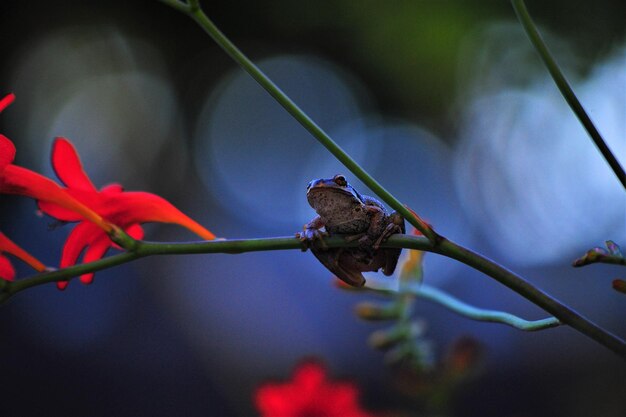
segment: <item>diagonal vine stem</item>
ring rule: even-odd
[[[423,221],[417,216],[409,211],[405,206],[370,175],[336,143],[330,137],[322,128],[318,125],[270,79],[225,36],[200,8],[197,1],[186,4],[176,0],[159,0],[188,15],[195,20],[224,51],[248,73],[289,113],[359,179],[390,206],[400,214],[432,242],[436,242],[438,238],[437,234]]]
[[[584,109],[559,67],[542,38],[527,9],[523,0],[512,0],[512,5],[522,25],[535,48],[541,57],[554,81],[566,101],[588,133],[594,143],[613,171],[624,188],[626,189],[626,173],[607,145],[599,132]]]

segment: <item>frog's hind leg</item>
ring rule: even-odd
[[[337,277],[346,283],[352,286],[357,287],[362,287],[366,281],[364,277],[361,272],[347,269],[339,266],[333,272]]]
[[[385,228],[383,232],[374,243],[373,247],[376,251],[384,241],[388,239],[391,235],[401,233],[405,233],[405,227],[404,220],[399,213],[394,212],[390,216],[390,222]]]
[[[378,250],[381,244],[391,236],[391,235],[403,232],[401,228],[397,225],[391,223],[386,226],[386,227],[383,233],[379,236],[377,240],[375,241],[373,246],[374,250]]]
[[[336,249],[325,250],[327,251],[313,249],[312,252],[319,261],[331,272],[337,277],[346,283],[352,286],[359,287],[363,286],[365,283],[365,279],[361,273],[353,268],[346,267],[345,264],[340,261],[340,257],[345,253],[342,247],[340,251]]]

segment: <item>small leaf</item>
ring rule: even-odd
[[[591,263],[597,262],[604,258],[604,257],[608,256],[608,252],[603,248],[599,247],[596,247],[586,252],[582,257],[577,259],[573,262],[573,266],[576,267],[587,265]]]
[[[412,342],[424,333],[426,326],[424,321],[421,320],[408,323],[400,323],[389,328],[373,332],[368,339],[369,344],[376,349],[382,350],[386,350],[403,342]]]
[[[390,328],[373,332],[368,339],[368,343],[374,348],[380,350],[386,350],[391,348],[408,339],[408,334],[407,329],[403,326],[394,326]]]
[[[361,302],[355,306],[355,314],[362,319],[371,321],[388,320],[393,320],[400,317],[400,312],[399,305],[395,303],[387,304],[386,305],[369,302]]]

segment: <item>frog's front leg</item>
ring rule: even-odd
[[[303,226],[303,231],[301,234],[300,232],[296,233],[296,238],[299,238],[307,247],[311,246],[312,242],[317,241],[321,243],[322,247],[326,246],[322,237],[329,234],[320,230],[325,225],[324,222],[320,216],[316,216],[313,220]]]

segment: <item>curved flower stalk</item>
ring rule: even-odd
[[[98,191],[84,170],[78,154],[71,142],[64,138],[55,138],[52,151],[52,165],[58,177],[65,186],[64,191],[111,223],[123,230],[134,239],[142,239],[144,234],[140,224],[150,222],[171,223],[183,226],[206,240],[215,240],[215,235],[184,214],[165,199],[147,192],[125,192],[120,184],[107,185]],[[60,265],[61,269],[76,264],[80,255],[84,251],[83,262],[91,262],[102,258],[109,249],[115,246],[108,235],[73,211],[48,201],[39,201],[39,207],[43,212],[63,222],[79,222],[70,234],[64,246]],[[88,285],[93,279],[93,273],[80,275],[80,281]],[[57,285],[59,289],[63,289],[68,285],[68,281],[58,281]]]
[[[2,254],[7,253],[12,255],[29,265],[38,272],[43,272],[46,270],[46,266],[12,241],[1,232],[0,233],[0,278],[9,281],[13,281],[15,276],[15,271],[11,263],[7,257]]]

